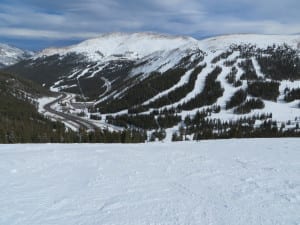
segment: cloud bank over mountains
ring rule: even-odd
[[[150,31],[174,34],[189,35],[196,38],[220,34],[237,33],[289,34],[300,33],[300,2],[296,0],[279,1],[275,0],[254,1],[248,0],[225,0],[221,1],[213,0],[138,0],[129,0],[125,1],[119,0],[54,0],[50,1],[40,0],[5,0],[0,2],[0,39],[20,39],[49,40],[53,42],[67,40],[80,40],[97,36],[101,33],[120,31],[127,32]]]

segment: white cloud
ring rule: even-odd
[[[286,24],[275,21],[266,20],[256,21],[248,21],[236,19],[230,19],[228,20],[224,19],[220,21],[218,20],[213,21],[209,21],[201,23],[201,31],[206,33],[215,34],[241,33],[250,33],[273,34],[292,34],[300,32],[300,23],[296,24]],[[218,29],[214,28],[218,27]]]
[[[58,40],[79,39],[84,39],[98,36],[100,34],[97,32],[79,32],[81,31],[71,33],[67,32],[60,31],[42,30],[38,30],[22,28],[0,28],[0,33],[5,37],[23,38],[32,39],[47,39]]]
[[[300,32],[300,20],[294,19],[295,5],[299,1],[291,0],[287,0],[283,2],[267,0],[266,1],[232,0],[217,1],[213,0],[142,0],[144,1],[130,0],[125,1],[119,0],[66,0],[46,2],[35,0],[24,0],[23,4],[18,7],[7,4],[0,3],[0,37],[43,39],[44,38],[56,40],[79,39],[94,37],[103,32],[122,31],[134,32],[139,31],[152,31],[197,36],[230,33],[245,33],[288,34]],[[282,17],[276,17],[275,13],[279,14],[286,7],[293,7],[290,10],[292,17],[286,15]],[[240,8],[246,12],[248,17],[243,15],[243,11],[234,13],[227,14],[231,9],[232,6],[239,7],[244,7],[248,6],[249,8]],[[220,10],[224,14],[217,14]],[[276,12],[272,14],[272,9]]]

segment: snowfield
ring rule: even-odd
[[[300,138],[289,139],[243,139],[174,143],[158,143],[129,145],[79,144],[61,145],[57,144],[35,145],[0,145],[0,225],[6,225],[97,225],[148,225],[152,224],[171,225],[207,224],[216,225],[254,224],[273,225],[300,225]]]

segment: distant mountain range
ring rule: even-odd
[[[4,44],[0,44],[0,68],[12,65],[20,61],[30,57],[33,56],[33,52],[23,50]]]

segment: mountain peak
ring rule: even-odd
[[[65,55],[71,53],[76,53],[85,55],[92,61],[96,61],[113,58],[115,56],[124,57],[127,59],[135,59],[144,57],[155,52],[166,51],[171,51],[175,49],[182,49],[180,50],[200,48],[201,50],[208,51],[222,50],[228,48],[230,45],[249,44],[255,45],[262,48],[275,44],[283,44],[285,43],[298,49],[300,45],[300,35],[272,35],[250,34],[233,34],[217,36],[199,40],[186,36],[180,36],[148,32],[130,33],[114,32],[99,35],[98,37],[86,40],[78,44],[62,48],[47,48],[35,56],[37,57],[48,56],[57,54],[60,55]]]
[[[276,35],[254,34],[229,34],[227,35],[223,35],[207,38],[199,41],[199,44],[200,48],[204,49],[213,50],[222,50],[229,47],[230,45],[234,45],[234,44],[238,45],[243,44],[251,44],[256,46],[260,48],[264,48],[270,46],[274,44],[276,45],[280,45],[285,43],[289,45],[294,48],[299,48],[300,39],[300,35]]]
[[[172,40],[176,39],[178,40],[197,41],[193,38],[188,36],[174,35],[162,33],[150,32],[132,32],[134,33],[126,32],[112,32],[108,33],[105,33],[101,34],[97,37],[89,39],[86,41],[91,40],[101,39],[120,38],[133,38],[138,39],[142,38],[147,39],[165,39]]]
[[[134,59],[143,57],[151,54],[158,51],[167,51],[179,48],[192,48],[198,46],[198,41],[190,37],[178,36],[174,36],[170,35],[146,32],[140,33],[111,33],[103,34],[98,37],[91,39],[86,40],[76,45],[69,46],[65,48],[50,48],[46,49],[37,55],[37,57],[43,56],[47,56],[56,54],[63,55],[74,52],[75,53],[83,54],[87,56],[92,60],[100,60],[104,58],[108,58],[116,55],[123,56],[129,59]]]
[[[0,67],[8,66],[16,63],[21,60],[26,58],[32,55],[32,53],[28,51],[25,51],[15,47],[9,46],[10,45],[0,43]]]

